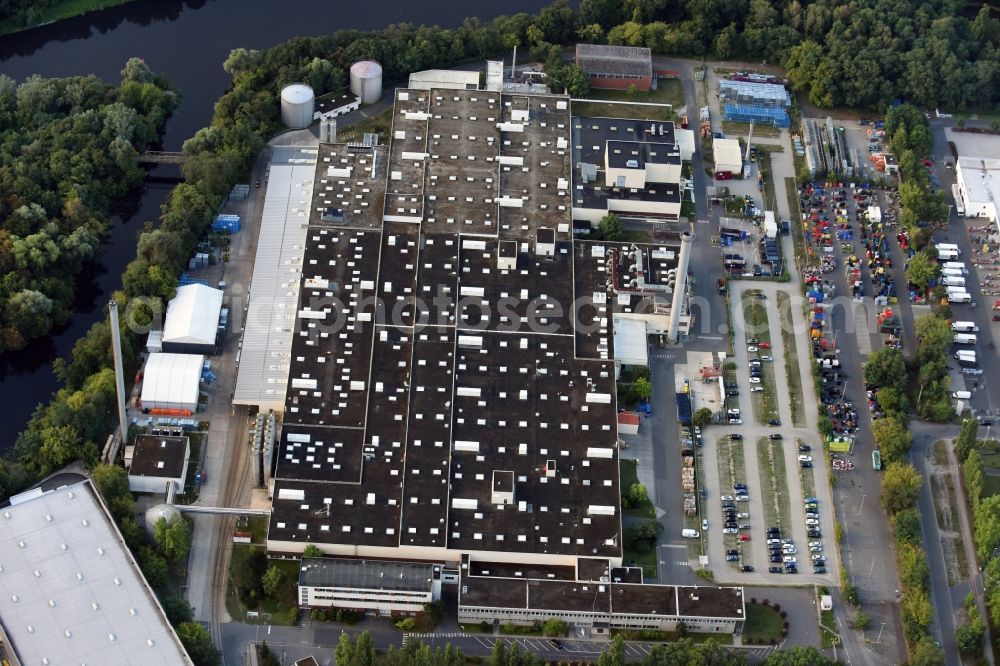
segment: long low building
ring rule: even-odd
[[[338,558],[302,558],[298,585],[300,604],[307,607],[334,608],[366,612],[373,611],[382,616],[413,615],[423,611],[426,605],[440,598],[442,566],[425,562],[404,562]]]
[[[587,75],[591,87],[601,89],[628,89],[631,85],[642,91],[649,91],[652,85],[652,74],[651,51],[648,47],[635,47],[618,45],[578,44],[576,48],[576,63]]]
[[[708,633],[732,633],[742,631],[745,615],[744,589],[737,587],[677,586],[644,583],[641,567],[617,566],[606,558],[579,557],[574,566],[530,566],[480,561],[467,557],[461,563],[459,599],[459,623],[495,622],[528,625],[555,618],[577,627],[587,627],[597,634],[606,634],[616,629],[648,629],[662,631],[677,631],[683,626],[686,631]]]
[[[140,400],[143,411],[156,414],[189,415],[198,410],[201,377],[204,363],[204,356],[192,354],[151,353],[144,368]]]

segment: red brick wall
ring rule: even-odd
[[[645,77],[632,79],[620,78],[607,78],[598,76],[590,75],[589,80],[591,87],[599,89],[614,89],[627,90],[630,85],[635,85],[640,91],[649,91],[651,84],[651,77]]]

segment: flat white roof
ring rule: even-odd
[[[191,354],[151,353],[144,368],[141,398],[144,407],[152,408],[185,405],[197,405],[204,356]]]
[[[22,664],[99,664],[188,665],[192,664],[104,507],[88,480],[41,494],[2,510],[0,525],[0,622]]]
[[[648,365],[646,330],[646,323],[641,320],[614,317],[613,321],[614,329],[614,356],[615,360],[628,365]]]
[[[479,71],[461,71],[437,69],[433,69],[410,73],[408,89],[454,88],[465,89],[467,85],[479,86]]]
[[[740,165],[742,168],[742,155],[738,139],[715,139],[713,142],[713,155],[716,166],[720,165]]]
[[[283,410],[298,300],[316,160],[316,148],[276,147],[273,153],[262,215],[234,396],[233,403]]]
[[[197,283],[179,287],[175,297],[169,302],[165,319],[162,341],[168,343],[186,343],[211,345],[215,343],[217,331],[223,299],[223,291]]]
[[[958,167],[961,171],[961,178],[964,188],[967,202],[970,206],[991,203],[1000,203],[1000,159],[968,157],[960,157],[958,161]]]

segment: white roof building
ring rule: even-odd
[[[223,300],[223,291],[196,283],[179,287],[175,296],[168,304],[162,339],[163,350],[170,352],[201,351],[210,352],[214,350]]]
[[[615,362],[623,365],[648,366],[647,326],[645,321],[638,319],[623,318],[615,317],[613,321],[614,329],[614,342]]]
[[[257,406],[262,412],[271,409],[283,413],[288,378],[294,327],[296,320],[304,250],[316,169],[317,148],[279,147],[272,148],[272,158],[260,226],[233,403]]]
[[[713,153],[716,171],[729,171],[736,175],[741,174],[743,165],[742,153],[738,139],[714,139],[713,144]]]
[[[46,492],[33,491],[11,498],[12,505],[2,510],[0,522],[0,621],[6,649],[22,664],[134,664],[171,666],[192,664],[159,604],[90,481],[86,480]]]
[[[479,89],[479,71],[463,71],[436,69],[410,73],[408,88],[413,89],[429,90],[433,88],[438,89]]]
[[[185,410],[193,412],[197,409],[201,377],[205,356],[192,354],[152,353],[148,358],[144,371],[141,398],[142,408],[152,410]]]
[[[969,157],[959,157],[957,168],[957,180],[961,197],[965,210],[965,216],[986,218],[994,223],[998,223],[998,202],[1000,202],[1000,159]]]

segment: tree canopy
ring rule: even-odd
[[[0,316],[0,352],[22,349],[30,340],[44,336],[71,317],[77,278],[87,261],[95,257],[109,225],[110,206],[142,181],[143,175],[136,156],[159,137],[166,119],[179,102],[179,94],[135,57],[125,64],[119,87],[106,84],[93,76],[50,79],[33,76],[19,84],[0,74]]]

